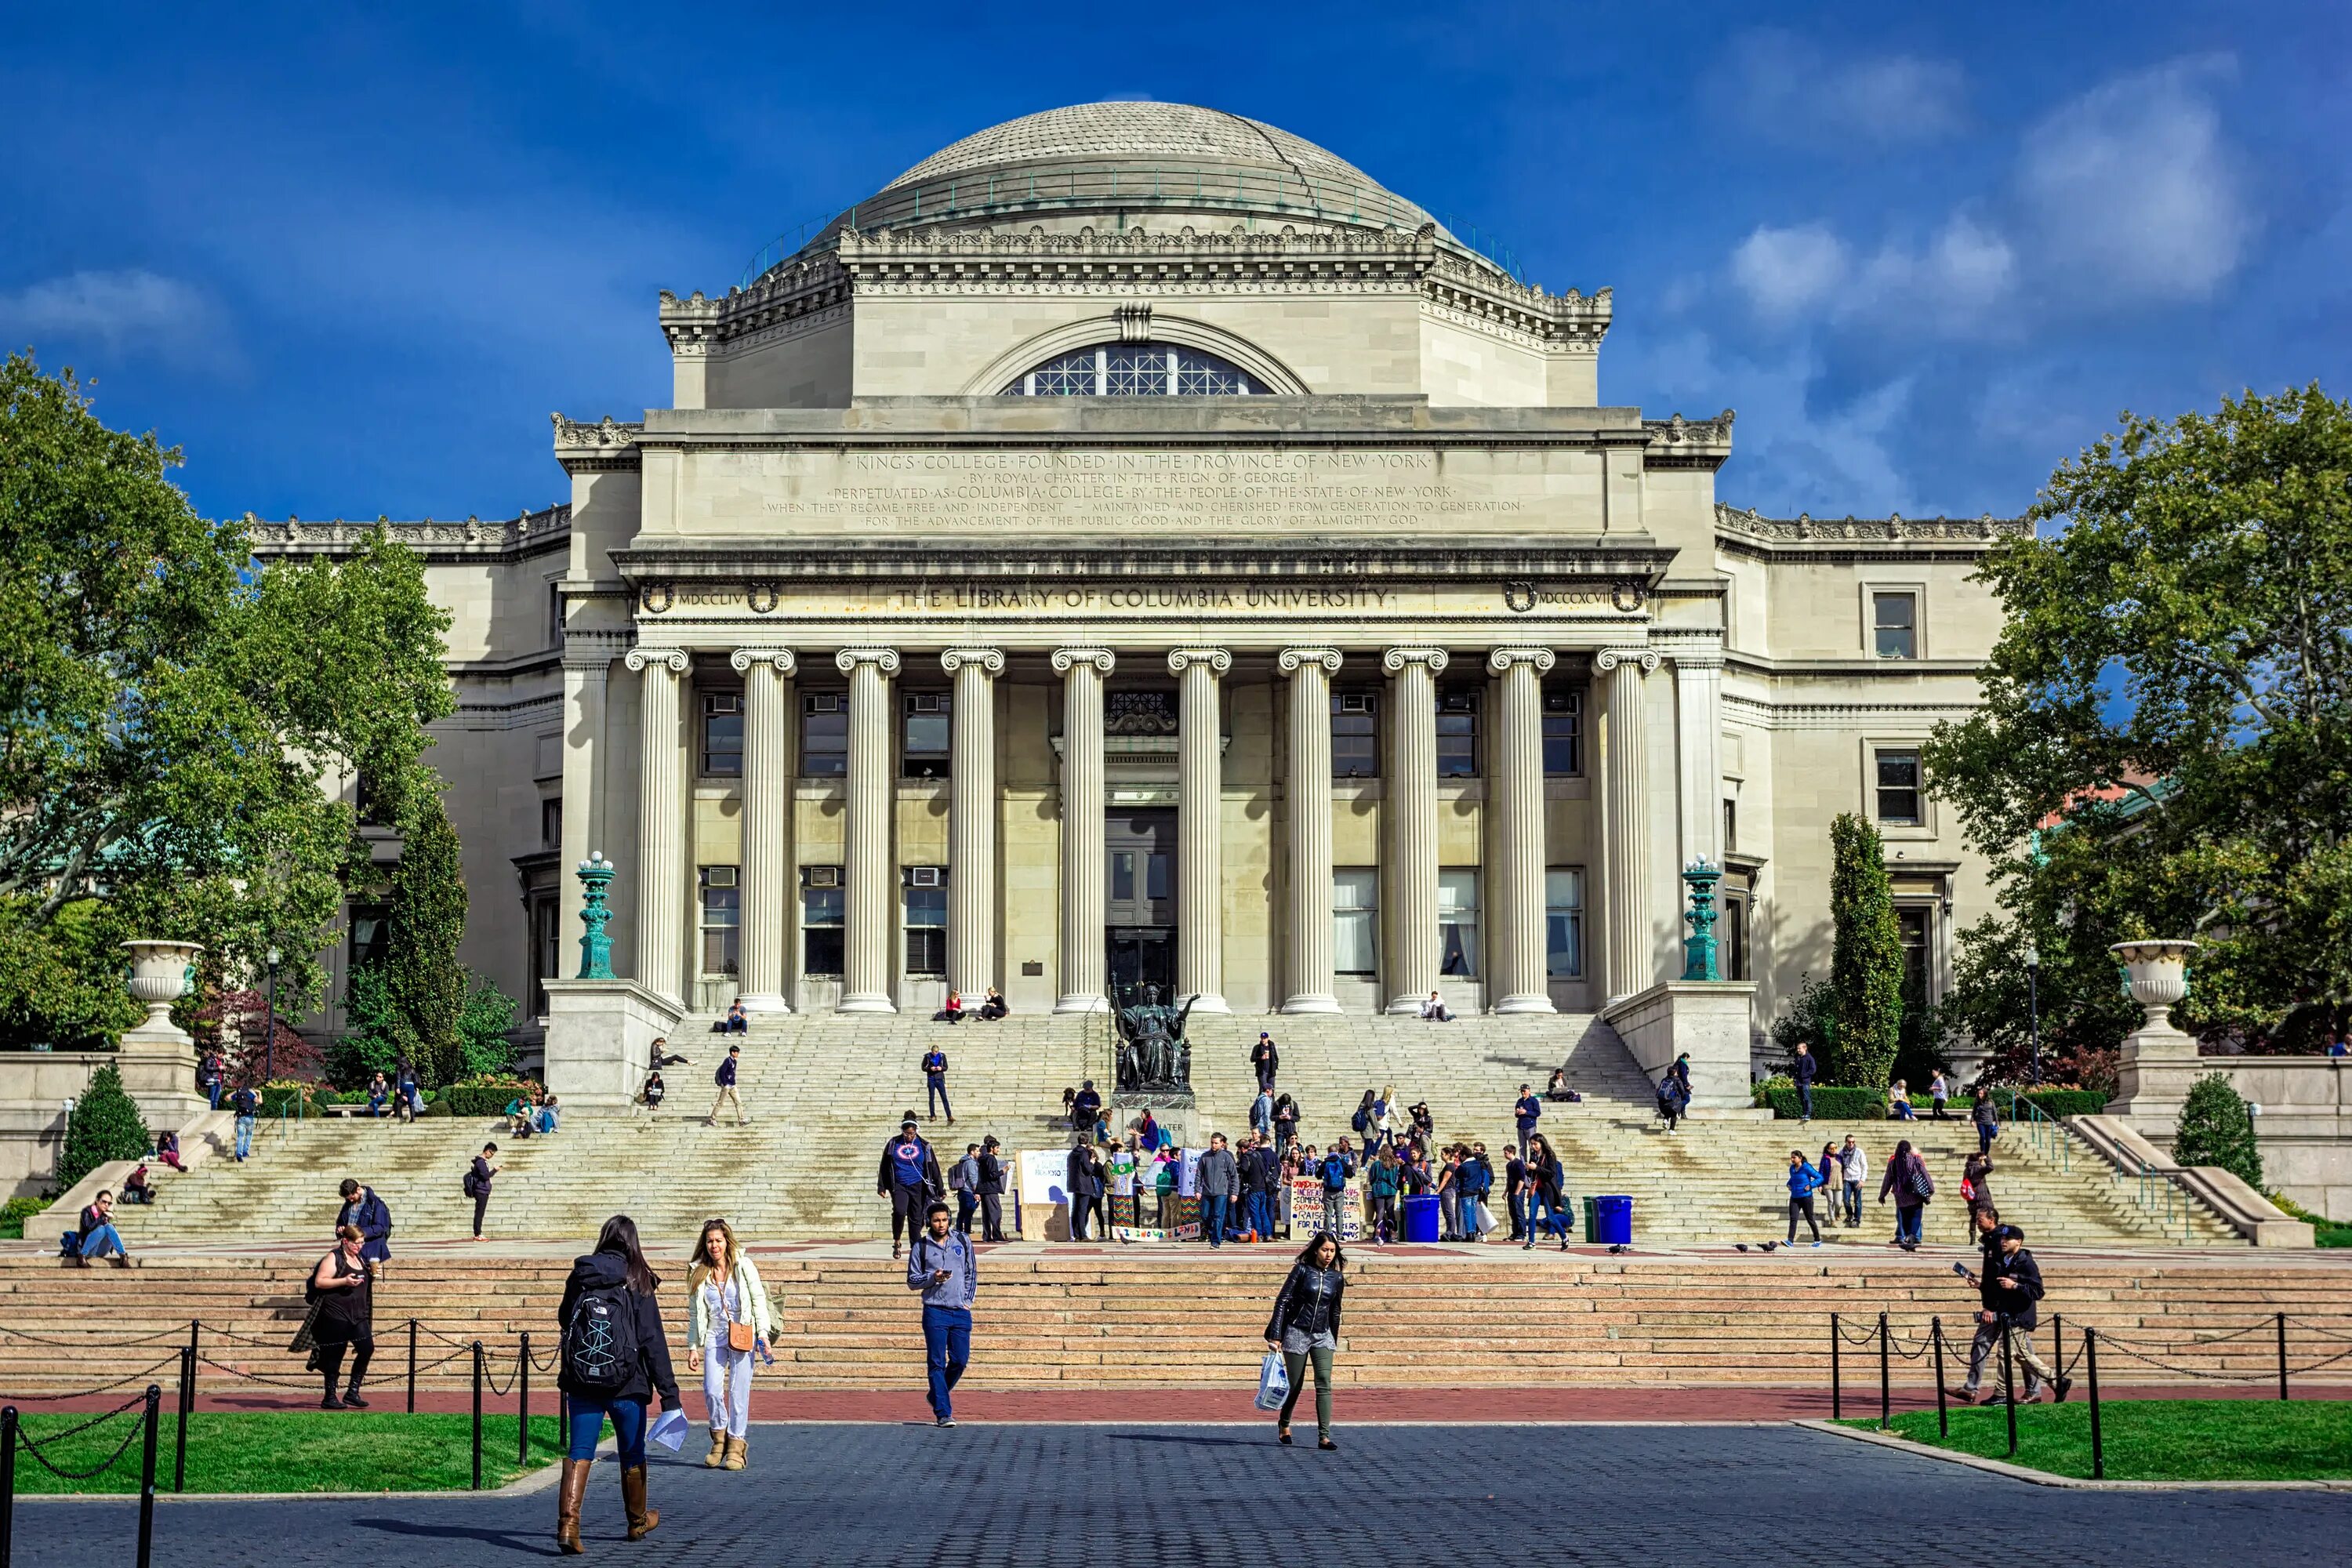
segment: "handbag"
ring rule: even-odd
[[[1263,1359],[1254,1406],[1262,1411],[1278,1411],[1289,1395],[1289,1380],[1285,1361],[1278,1352],[1268,1352]]]
[[[756,1347],[757,1337],[754,1325],[730,1314],[726,1320],[726,1346],[730,1352],[749,1352]],[[735,1281],[740,1295],[743,1288],[739,1275]]]

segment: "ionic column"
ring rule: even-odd
[[[843,986],[838,1007],[841,1012],[894,1012],[891,956],[897,898],[891,852],[895,792],[892,764],[891,678],[900,669],[899,655],[890,648],[852,647],[835,654],[836,667],[850,679],[846,783],[845,924]]]
[[[1415,1016],[1438,982],[1438,809],[1435,718],[1435,678],[1448,666],[1448,655],[1440,648],[1406,647],[1388,649],[1381,662],[1389,675],[1387,750],[1382,792],[1385,835],[1382,900],[1389,934],[1384,963],[1391,994],[1387,1012]]]
[[[1680,802],[1680,863],[1685,866],[1699,859],[1720,868],[1723,855],[1722,752],[1721,700],[1723,658],[1719,652],[1678,654],[1674,658],[1677,719],[1677,754]]]
[[[686,651],[632,648],[624,662],[641,674],[640,774],[635,973],[639,983],[658,995],[685,1003],[683,907],[687,869],[684,862],[686,759],[680,724],[680,683],[692,663]]]
[[[1500,678],[1500,709],[1494,768],[1501,861],[1495,882],[1498,910],[1494,1012],[1502,1014],[1552,1013],[1546,972],[1545,894],[1546,850],[1540,676],[1553,667],[1556,658],[1548,647],[1502,647],[1489,653],[1488,672]]]
[[[1336,1013],[1340,1010],[1333,994],[1331,798],[1329,679],[1342,665],[1339,651],[1327,647],[1289,647],[1278,653],[1277,667],[1291,677],[1288,762],[1286,793],[1289,820],[1287,963],[1286,1013]]]
[[[1604,649],[1594,657],[1594,671],[1608,676],[1604,735],[1608,750],[1603,799],[1604,839],[1602,897],[1604,903],[1603,989],[1612,1003],[1646,988],[1656,979],[1645,879],[1649,858],[1647,819],[1649,783],[1643,675],[1657,667],[1659,655],[1644,649]]]
[[[1168,668],[1180,678],[1179,830],[1178,861],[1179,927],[1176,980],[1178,998],[1191,998],[1196,1012],[1224,1013],[1230,1010],[1222,990],[1222,731],[1218,679],[1231,668],[1231,654],[1223,648],[1173,649],[1168,656]]]
[[[741,966],[738,999],[747,1012],[791,1012],[785,991],[786,892],[793,875],[791,836],[795,767],[793,715],[793,678],[796,670],[795,654],[787,649],[745,648],[732,653],[730,666],[745,675]]]
[[[991,647],[950,649],[941,654],[941,667],[952,677],[948,964],[949,983],[975,1009],[994,979],[996,892],[994,726],[993,679],[1006,667],[1003,651]]]
[[[1062,763],[1062,880],[1061,994],[1056,1013],[1100,1011],[1107,1006],[1106,900],[1102,680],[1114,667],[1114,656],[1107,649],[1080,647],[1057,649],[1052,656],[1052,667],[1065,677],[1064,754]]]

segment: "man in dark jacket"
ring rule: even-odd
[[[746,1124],[746,1119],[737,1089],[740,1047],[730,1045],[727,1057],[715,1070],[714,1079],[718,1092],[705,1124],[716,1127],[720,1108],[731,1106],[739,1127]]]
[[[1248,1230],[1260,1241],[1269,1239],[1272,1234],[1280,1177],[1279,1163],[1272,1149],[1270,1137],[1251,1136],[1237,1161],[1243,1182]]]
[[[899,1135],[887,1142],[879,1163],[877,1192],[891,1200],[892,1214],[893,1258],[903,1256],[902,1237],[921,1228],[926,1206],[934,1199],[944,1201],[946,1184],[934,1151],[917,1132],[917,1120],[910,1115],[902,1121]]]
[[[1800,1040],[1795,1046],[1790,1075],[1801,1098],[1802,1113],[1800,1121],[1810,1121],[1813,1110],[1813,1086],[1818,1077],[1819,1062],[1811,1052],[1807,1043]]]
[[[1259,1088],[1270,1093],[1274,1089],[1278,1063],[1278,1052],[1268,1033],[1262,1031],[1249,1057]]]
[[[984,1139],[978,1155],[978,1181],[976,1185],[982,1222],[982,1241],[1001,1244],[1006,1239],[1002,1229],[1002,1198],[1004,1191],[1005,1167],[999,1153],[1000,1142],[992,1134]]]
[[[1090,1143],[1082,1139],[1071,1150],[1066,1157],[1065,1189],[1068,1196],[1069,1238],[1074,1241],[1088,1240],[1087,1226],[1089,1215],[1098,1204],[1102,1187],[1102,1170]]]
[[[2006,1223],[1993,1229],[1990,1238],[1999,1250],[1988,1247],[1981,1275],[1961,1273],[1979,1289],[1980,1304],[1966,1382],[1957,1396],[1964,1403],[1976,1403],[1987,1357],[2000,1355],[2005,1329],[2016,1358],[2025,1367],[2023,1403],[2037,1403],[2042,1384],[2048,1381],[2061,1403],[2071,1390],[2072,1379],[2057,1375],[2037,1354],[2032,1335],[2038,1325],[2038,1303],[2045,1292],[2037,1260],[2023,1246],[2022,1228]],[[2009,1373],[2004,1363],[2000,1373],[2004,1388]]]
[[[1209,1149],[1200,1156],[1196,1169],[1203,1235],[1211,1247],[1221,1247],[1232,1209],[1241,1192],[1238,1164],[1223,1133],[1212,1133]]]
[[[355,1179],[346,1178],[340,1186],[342,1204],[335,1225],[338,1230],[345,1225],[356,1226],[363,1237],[361,1259],[382,1264],[389,1258],[388,1237],[393,1223],[387,1207],[372,1188],[365,1187]]]
[[[1102,1097],[1095,1088],[1091,1079],[1086,1079],[1072,1101],[1071,1127],[1083,1142],[1091,1142],[1095,1127],[1102,1107]]]

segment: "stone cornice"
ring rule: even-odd
[[[1711,419],[1686,420],[1678,412],[1663,420],[1644,420],[1642,426],[1648,440],[1644,454],[1644,467],[1663,468],[1685,468],[1718,470],[1730,455],[1736,411],[1727,408]]]
[[[1899,552],[1906,556],[1939,547],[1948,552],[1958,546],[1964,557],[1980,553],[2002,540],[2032,537],[2033,525],[2024,518],[1998,519],[1988,513],[1975,519],[1942,517],[1907,519],[1894,513],[1885,518],[1816,520],[1802,512],[1793,519],[1767,519],[1756,511],[1717,503],[1715,517],[1717,546],[1763,557],[1781,554],[1845,560]]]
[[[395,521],[381,516],[373,522],[336,520],[310,522],[289,517],[282,521],[262,521],[248,511],[242,520],[257,557],[354,554],[380,528],[393,540],[416,550],[430,561],[517,559],[555,548],[570,538],[571,505],[564,503],[504,520],[484,520],[471,516],[457,521]]]
[[[596,423],[575,422],[559,412],[551,414],[553,446],[558,460],[569,474],[597,471],[632,470],[639,467],[635,447],[644,431],[644,422],[619,422],[608,415]]]

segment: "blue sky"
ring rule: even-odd
[[[187,447],[184,481],[207,515],[499,516],[563,497],[545,415],[626,416],[668,398],[655,291],[723,290],[764,240],[867,194],[931,151],[989,123],[1074,101],[1148,96],[1234,110],[1318,141],[1420,204],[1497,236],[1549,289],[1615,287],[1616,323],[1601,362],[1603,400],[1693,415],[1740,411],[1723,499],[1780,513],[2015,513],[2051,468],[2130,409],[2163,414],[2317,378],[2343,395],[2352,331],[2352,5],[1290,5],[585,8],[486,1],[465,6],[17,6],[0,48],[11,148],[0,166],[0,342],[97,377],[100,416]]]

